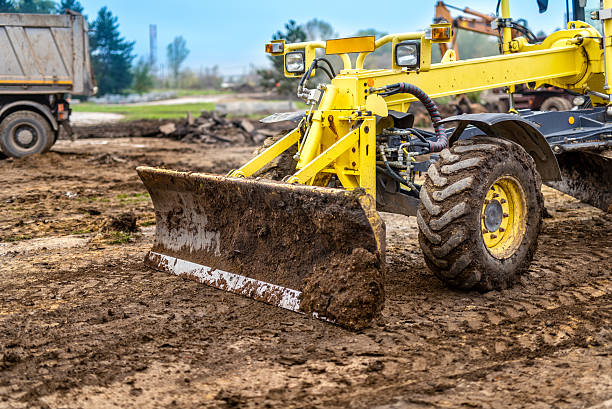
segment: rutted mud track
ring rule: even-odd
[[[142,164],[216,172],[228,171],[248,156],[253,147],[215,148],[158,139],[125,139],[62,142],[47,156],[17,161],[0,160],[0,262],[0,408],[219,407],[466,407],[505,408],[532,407],[587,408],[612,399],[612,216],[545,188],[545,202],[552,217],[545,220],[536,259],[528,274],[511,290],[482,294],[447,290],[427,271],[418,248],[415,219],[386,214],[388,245],[387,299],[383,315],[373,328],[356,333],[142,267],[142,259],[152,240],[153,209],[133,168]],[[142,233],[123,244],[108,244],[94,239],[97,231],[107,217],[127,211],[137,214]]]

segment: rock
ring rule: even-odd
[[[133,213],[129,212],[125,212],[116,216],[110,216],[106,221],[101,231],[116,231],[129,233],[138,231],[137,220],[137,216]]]
[[[176,126],[174,123],[170,122],[159,127],[159,131],[163,134],[165,135],[169,135],[175,132],[176,130]]]
[[[255,130],[255,128],[253,124],[249,121],[245,119],[244,119],[239,122],[239,126],[244,130],[250,134]]]

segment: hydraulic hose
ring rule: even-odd
[[[436,105],[430,97],[422,90],[413,84],[405,83],[396,83],[384,87],[373,89],[375,88],[370,89],[371,92],[377,92],[382,96],[387,96],[402,93],[410,94],[416,97],[424,105],[428,112],[434,128],[436,136],[436,141],[428,141],[429,152],[439,152],[448,146],[448,138],[441,124],[441,117]]]

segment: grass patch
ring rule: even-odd
[[[106,235],[108,239],[104,240],[109,244],[124,244],[129,242],[132,240],[132,236],[130,233],[118,231],[111,231]]]
[[[107,105],[88,103],[82,103],[71,106],[74,112],[91,112],[114,113],[121,114],[125,116],[124,120],[153,119],[176,119],[186,117],[189,111],[197,118],[202,110],[214,110],[216,104],[212,103],[193,103],[173,105]]]
[[[155,89],[150,92],[160,93],[169,92],[177,92],[177,97],[196,96],[218,95],[223,94],[231,94],[232,92],[227,90],[223,90],[209,89],[203,90],[181,89]]]
[[[154,220],[150,220],[152,221],[144,221],[140,223],[140,226],[143,227],[151,226],[156,224],[156,221]]]
[[[92,233],[92,230],[88,229],[84,229],[80,230],[76,230],[71,232],[72,235],[78,235]]]
[[[4,242],[16,242],[20,241],[29,240],[33,238],[33,236],[31,235],[24,235],[20,236],[11,236],[4,239]]]
[[[148,201],[150,198],[150,196],[148,192],[139,192],[141,193],[136,193],[124,194],[126,193],[118,194],[117,193],[116,198],[123,202],[125,201],[136,202]]]

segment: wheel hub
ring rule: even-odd
[[[484,243],[490,254],[497,258],[502,259],[511,257],[520,245],[526,230],[526,207],[525,194],[518,180],[510,176],[504,176],[496,180],[488,191],[482,207],[481,220],[482,235]]]
[[[484,211],[485,218],[484,221],[486,229],[491,232],[496,232],[500,227],[502,223],[503,217],[503,209],[501,204],[498,200],[494,200],[487,204]]]
[[[32,127],[28,125],[22,125],[17,127],[14,131],[14,140],[17,145],[22,149],[26,149],[30,148],[36,144],[38,137],[36,130]]]

